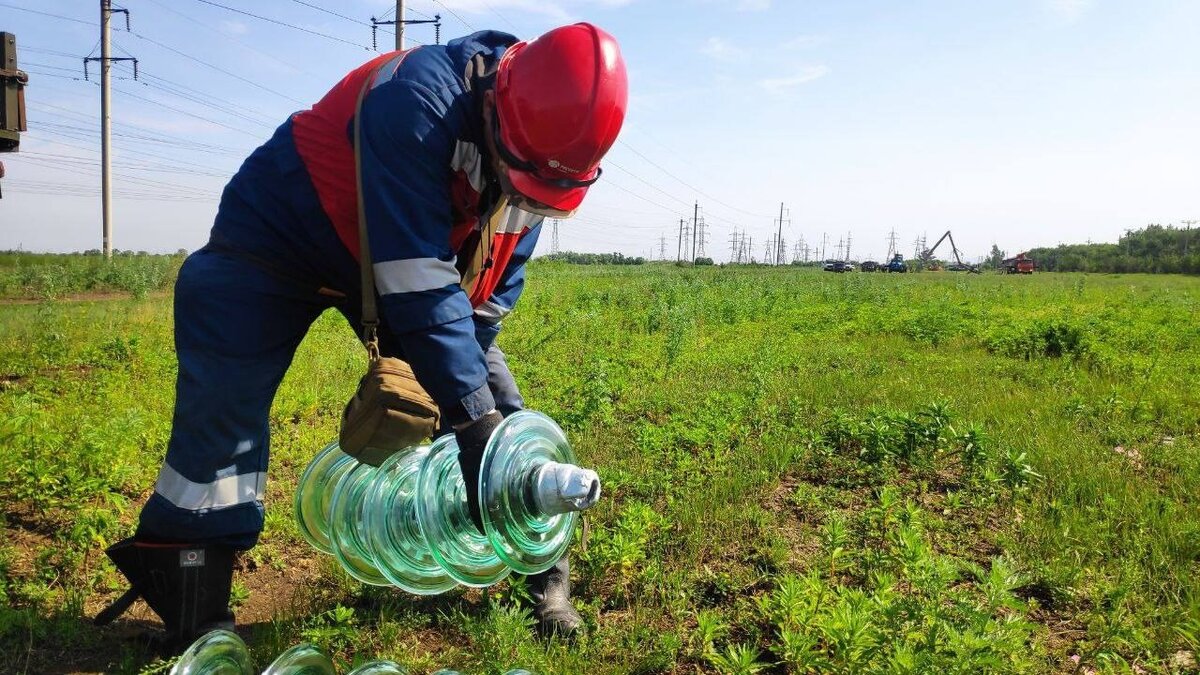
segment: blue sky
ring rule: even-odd
[[[927,1],[635,0],[409,0],[413,17],[442,13],[444,38],[492,27],[530,37],[568,21],[590,19],[619,39],[631,74],[631,106],[625,131],[579,217],[560,226],[561,248],[657,256],[661,236],[673,258],[679,221],[699,199],[715,259],[728,259],[731,233],[745,230],[760,258],[782,201],[790,218],[782,233],[790,248],[802,238],[834,255],[838,241],[851,236],[853,258],[882,257],[893,228],[906,252],[923,233],[933,239],[949,228],[969,257],[982,256],[994,242],[1010,252],[1059,242],[1114,241],[1125,229],[1200,217],[1200,2],[1084,0]],[[134,32],[113,31],[118,54],[138,56],[142,80],[118,79],[113,104],[117,170],[116,247],[152,250],[195,249],[206,240],[221,187],[242,160],[287,114],[316,100],[345,72],[371,57],[369,28],[291,0],[218,0],[222,3],[360,46],[283,27],[194,0],[127,0]],[[29,70],[29,132],[19,154],[2,157],[9,170],[0,207],[0,248],[79,250],[99,247],[98,87],[78,79],[81,61],[97,43],[97,3],[59,0],[0,0],[0,29],[18,34],[22,66]],[[362,22],[394,5],[388,2],[305,0]],[[410,27],[411,38],[432,43],[432,27]],[[84,23],[19,11],[18,7],[74,18]]]

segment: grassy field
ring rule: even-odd
[[[110,261],[106,261],[98,252],[83,254],[33,254],[17,251],[0,251],[0,298],[24,300],[50,300],[79,294],[124,293],[140,298],[152,292],[169,289],[185,257],[183,250],[174,255],[149,255],[144,252],[117,251]]]
[[[468,673],[496,673],[518,665],[543,673],[981,673],[1195,673],[1200,627],[1200,279],[1159,276],[831,275],[809,270],[569,266],[534,264],[526,297],[500,337],[529,405],[556,418],[604,480],[605,498],[589,518],[590,535],[573,548],[576,590],[590,630],[577,644],[543,643],[530,636],[520,581],[426,600],[353,582],[303,543],[291,518],[290,496],[307,460],[336,433],[337,418],[363,364],[352,333],[339,316],[324,315],[303,345],[272,409],[273,456],[263,543],[244,558],[234,586],[244,633],[261,667],[289,644],[309,639],[349,662],[388,656],[423,674],[449,665]],[[147,610],[102,631],[86,619],[121,590],[121,582],[99,550],[128,533],[156,475],[169,430],[174,375],[169,297],[140,298],[12,304],[0,311],[0,497],[4,503],[0,552],[0,659],[17,672],[166,672],[121,638],[151,616]]]

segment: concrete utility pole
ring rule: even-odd
[[[696,234],[698,231],[698,199],[694,206],[694,211],[692,233],[692,254],[691,261],[694,265],[696,257],[696,242],[697,238]]]
[[[399,51],[404,49],[405,13],[405,0],[396,0],[395,21],[395,49]]]
[[[845,257],[846,262],[851,260],[850,250],[851,250],[852,233],[848,232],[846,240]]]
[[[101,0],[100,6],[101,14],[101,120],[102,188],[103,253],[106,259],[112,259],[112,217],[111,194],[111,112],[110,108],[111,88],[111,44],[110,23],[112,11],[111,0]]]
[[[784,203],[781,201],[780,208],[780,213],[778,223],[778,229],[775,249],[777,253],[776,258],[776,264],[782,264],[782,246],[780,246],[780,242],[782,242],[782,229],[784,217]]]
[[[92,61],[99,61],[101,68],[101,116],[102,222],[102,249],[106,259],[110,259],[112,255],[111,159],[111,64],[115,61],[132,61],[135,81],[138,76],[138,60],[133,57],[111,57],[111,33],[110,26],[112,13],[124,13],[128,30],[129,14],[127,9],[114,9],[110,0],[100,0],[101,25],[101,33],[100,37],[101,57],[84,57],[84,72],[86,80],[88,75],[87,64]]]
[[[779,265],[786,264],[786,247],[783,240],[782,233],[782,228],[786,223],[790,228],[790,219],[786,219],[786,212],[784,204],[781,201],[779,218],[777,222],[777,234],[773,249],[775,253],[774,264]]]
[[[679,225],[679,231],[677,247],[677,263],[681,262],[682,258],[683,233],[685,220],[681,218]]]

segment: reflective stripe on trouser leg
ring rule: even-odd
[[[268,461],[269,411],[274,395],[300,341],[323,307],[322,301],[305,290],[295,288],[246,262],[223,254],[202,250],[189,257],[180,272],[175,294],[175,334],[179,367],[174,418],[166,459],[157,479],[155,491],[143,509],[139,529],[140,537],[166,540],[225,544],[246,549],[254,544],[263,524],[262,498]]]

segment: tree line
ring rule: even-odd
[[[590,265],[642,265],[647,261],[642,257],[630,257],[618,252],[608,253],[581,253],[569,251],[548,254],[540,259],[548,261],[564,262],[569,264]]]
[[[1200,274],[1200,231],[1193,235],[1190,228],[1180,228],[1170,225],[1152,224],[1140,229],[1128,231],[1117,243],[1062,244],[1056,247],[1033,248],[1028,253],[1041,271],[1120,273],[1169,273]]]

